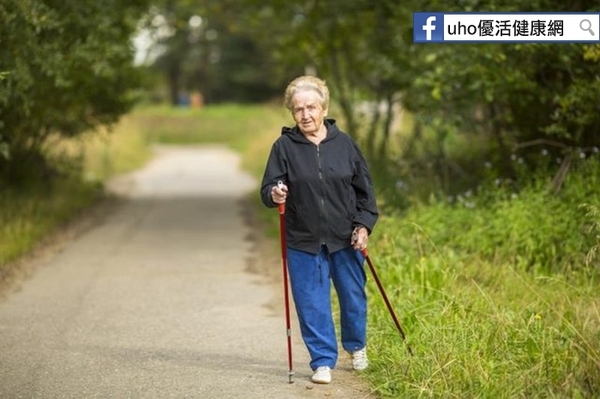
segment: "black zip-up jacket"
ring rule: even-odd
[[[365,226],[371,233],[378,218],[378,213],[372,181],[364,158],[360,150],[351,137],[339,130],[332,119],[327,119],[325,123],[327,130],[326,138],[317,145],[308,140],[296,126],[292,128],[284,127],[281,135],[273,144],[261,184],[261,198],[266,207],[277,207],[271,196],[272,187],[279,181],[284,182],[289,188],[285,211],[286,243],[291,248],[315,254],[319,253],[321,246],[326,245],[330,253],[349,247],[353,228],[359,225]]]

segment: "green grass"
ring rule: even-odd
[[[66,221],[75,214],[89,206],[99,198],[100,193],[99,186],[95,184],[82,184],[78,179],[61,179],[56,181],[51,185],[30,187],[26,190],[5,190],[0,193],[0,276],[5,270],[5,266],[28,252],[51,231]]]
[[[473,397],[490,398],[535,397],[593,397],[600,392],[600,295],[597,290],[598,280],[584,274],[539,276],[516,270],[509,264],[483,262],[476,254],[460,255],[432,244],[426,231],[421,226],[385,217],[379,225],[371,255],[416,356],[409,357],[373,281],[369,282],[370,311],[369,332],[372,366],[365,374],[372,387],[384,397]],[[409,225],[408,229],[397,228],[403,223]]]
[[[591,159],[572,170],[559,197],[549,193],[544,179],[532,183],[514,197],[500,188],[489,187],[465,201],[452,203],[432,200],[429,204],[413,207],[401,217],[383,217],[375,230],[371,254],[395,304],[415,354],[414,358],[408,357],[374,284],[370,284],[370,343],[373,365],[365,374],[374,389],[384,397],[480,397],[484,398],[541,397],[597,397],[600,392],[600,298],[598,261],[593,255],[598,247],[598,207],[579,205],[585,202],[600,203],[600,194],[593,183],[599,174],[600,164],[597,159]]]
[[[258,138],[268,129],[276,128],[270,132],[276,137],[279,133],[282,121],[288,119],[282,107],[273,106],[224,104],[216,106],[205,106],[199,109],[187,108],[182,107],[178,108],[163,106],[139,108],[134,114],[146,136],[152,142],[170,144],[190,144],[219,143],[228,145],[237,150],[244,151],[252,141]]]

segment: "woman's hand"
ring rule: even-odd
[[[368,229],[362,226],[359,226],[354,229],[352,234],[351,243],[354,249],[362,251],[362,250],[366,249],[368,241]]]
[[[281,204],[285,203],[287,196],[288,189],[287,185],[286,185],[282,183],[272,187],[271,192],[272,201],[276,204]]]

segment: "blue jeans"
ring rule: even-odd
[[[338,356],[338,348],[331,306],[331,281],[336,291],[340,307],[341,346],[347,351],[355,351],[366,347],[367,302],[365,289],[366,279],[364,267],[364,259],[361,253],[350,247],[330,254],[324,245],[318,255],[287,248],[287,255],[291,289],[299,321],[302,337],[311,358],[310,367],[314,370],[321,366],[335,367]]]

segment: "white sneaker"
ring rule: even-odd
[[[311,379],[314,383],[323,384],[329,384],[331,381],[331,371],[330,367],[326,366],[319,366],[315,371]]]
[[[366,351],[366,347],[357,351],[351,352],[352,360],[352,365],[354,370],[359,371],[365,370],[368,366],[368,360]]]

